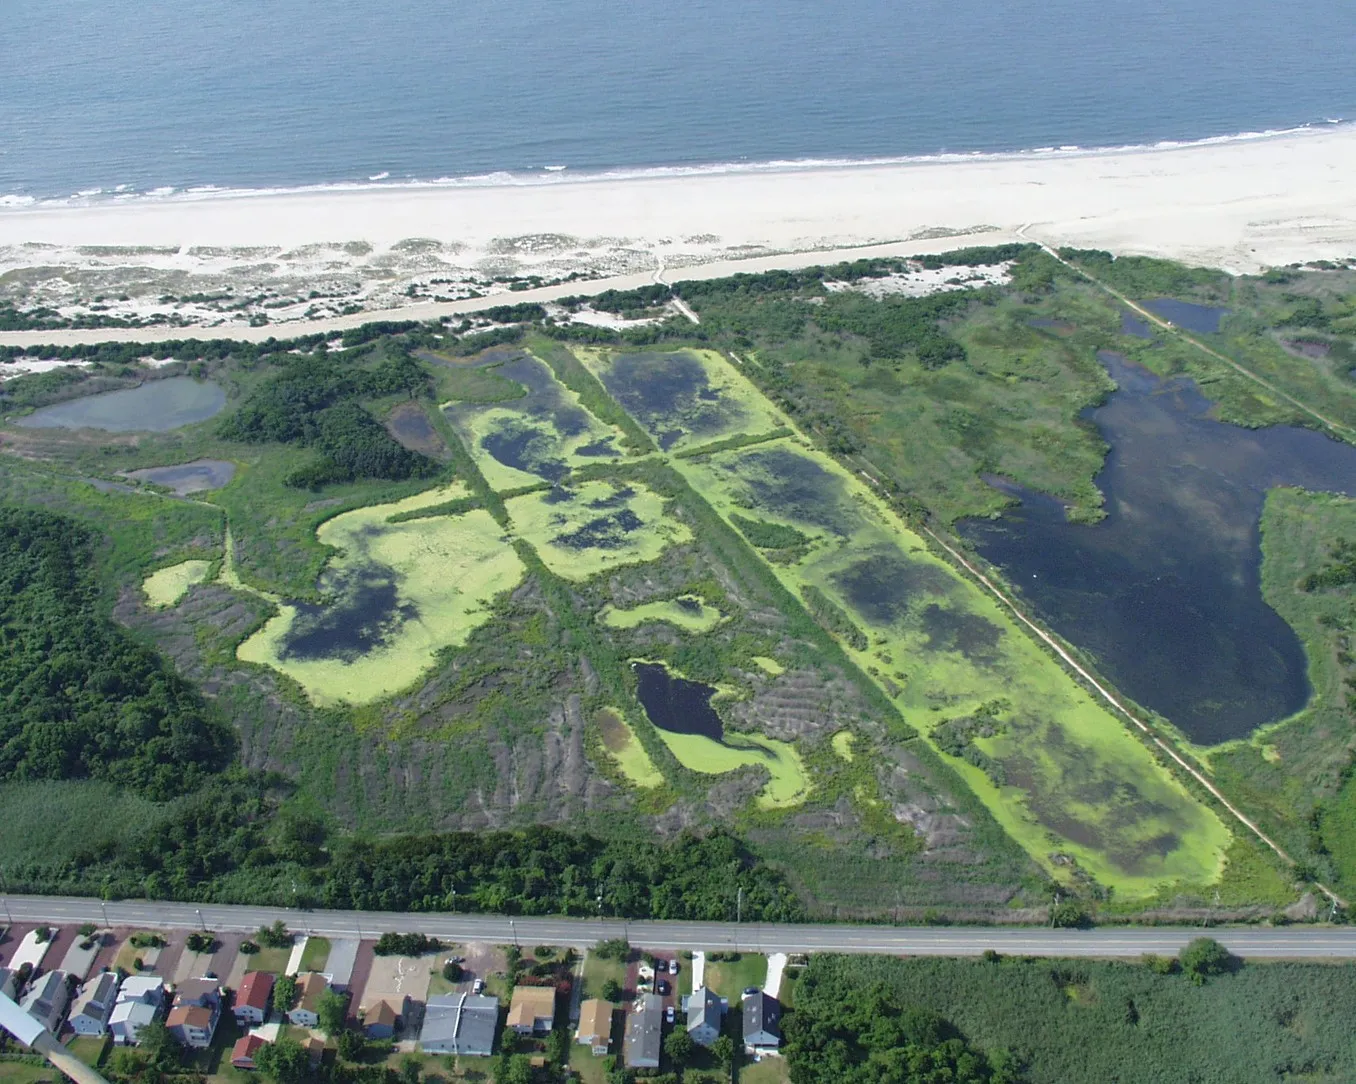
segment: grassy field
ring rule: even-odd
[[[601,998],[603,985],[610,979],[625,989],[626,981],[626,963],[620,960],[603,958],[594,953],[589,953],[585,958],[583,968],[584,998]]]
[[[323,970],[331,949],[330,941],[322,937],[311,936],[307,938],[302,954],[299,970],[303,972],[319,971]]]

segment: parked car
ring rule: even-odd
[[[472,994],[481,994],[484,988],[484,981],[481,979],[476,979],[473,984]]]
[[[671,1003],[666,1009],[665,1016],[667,1023],[671,1025],[675,1023],[676,1016],[674,1007]]]
[[[754,995],[758,994],[761,990],[755,986],[750,986],[752,987],[745,988],[743,992],[745,996]]]
[[[656,992],[661,996],[668,996],[671,992],[671,987],[668,982],[661,980],[656,983]]]
[[[677,958],[674,958],[669,961],[668,967],[668,971],[671,975],[675,975],[679,973],[680,966]]]

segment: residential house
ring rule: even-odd
[[[65,972],[54,970],[31,981],[21,1003],[21,1007],[32,1018],[55,1035],[60,1029],[60,1025],[69,1000],[69,986]]]
[[[744,995],[742,1006],[743,1012],[743,1034],[745,1049],[754,1054],[777,1049],[780,1044],[780,1025],[781,1007],[779,1001],[762,991]]]
[[[408,1014],[408,1000],[406,996],[398,1005],[387,999],[380,1000],[366,1010],[363,1017],[363,1031],[368,1038],[376,1040],[392,1039],[399,1027],[402,1017]]]
[[[519,1034],[545,1034],[553,1028],[555,1013],[555,989],[551,986],[521,986],[514,986],[507,1024],[507,1026]]]
[[[576,1040],[579,1044],[588,1046],[594,1056],[605,1056],[609,1048],[614,1007],[612,1003],[601,999],[590,999],[583,1002],[580,1008],[580,1017]]]
[[[360,946],[359,941],[351,939],[333,940],[325,965],[325,972],[332,989],[345,993],[349,991],[352,976]]]
[[[242,1027],[261,1024],[267,1019],[274,983],[274,974],[267,972],[257,971],[246,974],[236,992],[233,1009],[237,1021]]]
[[[419,1044],[423,1052],[433,1054],[453,1054],[483,1056],[491,1056],[499,1017],[499,1002],[498,997],[464,994],[441,995],[430,998],[426,1004]]]
[[[295,1025],[316,1028],[319,1024],[318,1012],[320,999],[329,989],[325,976],[314,972],[308,972],[295,976],[298,992],[298,1004],[287,1013],[288,1021]]]
[[[105,971],[84,983],[72,1005],[68,1021],[75,1034],[89,1036],[104,1036],[108,1030],[108,1022],[117,998],[119,982],[116,972]]]
[[[219,1007],[223,1000],[223,992],[220,982],[215,979],[198,978],[186,980],[175,986],[175,1005],[189,1005],[210,1008]]]
[[[161,979],[155,976],[130,976],[121,983],[107,1026],[117,1044],[132,1045],[138,1043],[142,1028],[156,1019],[164,1004],[165,990]]]
[[[687,1031],[698,1045],[709,1048],[715,1041],[721,1032],[722,1020],[727,1007],[727,1002],[703,985],[697,989],[686,999]]]
[[[627,1068],[659,1068],[663,1020],[663,1005],[660,995],[651,993],[642,995],[637,1001],[627,1018],[624,1045],[624,1061]]]
[[[166,1026],[179,1044],[195,1049],[205,1049],[210,1046],[221,1014],[223,999],[223,992],[218,981],[213,979],[189,979],[179,984],[175,990],[175,1003],[166,1019]]]
[[[205,1049],[210,1046],[220,1015],[219,1005],[215,1008],[194,1004],[176,1004],[170,1011],[166,1019],[166,1026],[177,1042],[184,1046],[194,1049]]]
[[[251,1070],[256,1068],[254,1058],[259,1049],[265,1045],[265,1040],[258,1035],[246,1035],[239,1038],[233,1046],[230,1059],[232,1066],[240,1069]]]

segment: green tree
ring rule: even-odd
[[[345,995],[330,988],[318,1000],[317,1013],[320,1028],[333,1038],[345,1030],[346,1026],[348,999]]]
[[[257,1068],[276,1084],[304,1084],[311,1079],[312,1073],[309,1056],[303,1046],[298,1041],[284,1035],[275,1042],[266,1044],[255,1053],[255,1061]]]
[[[733,1063],[735,1054],[735,1045],[733,1039],[728,1034],[722,1034],[712,1043],[711,1050],[712,1055],[720,1065],[728,1068]]]
[[[338,1056],[345,1061],[353,1062],[362,1060],[366,1052],[367,1042],[362,1033],[356,1030],[345,1029],[339,1031],[335,1037]]]
[[[675,1066],[684,1066],[693,1054],[696,1045],[690,1034],[685,1029],[680,1027],[670,1033],[664,1040],[664,1051]]]
[[[628,941],[623,938],[614,938],[601,941],[594,947],[594,954],[603,959],[613,959],[623,961],[629,959],[631,952],[631,947]]]
[[[532,1069],[529,1056],[525,1054],[503,1054],[497,1062],[495,1072],[495,1084],[532,1084]]]
[[[274,1011],[280,1014],[285,1014],[293,1007],[297,999],[298,989],[295,979],[290,976],[283,975],[276,979],[273,990],[272,999]]]
[[[1050,908],[1050,917],[1051,925],[1056,928],[1085,928],[1091,925],[1091,919],[1085,907],[1079,900],[1064,900]]]
[[[614,1002],[618,1002],[622,999],[624,992],[622,986],[613,978],[608,978],[603,983],[601,989],[602,998],[607,1001]]]
[[[407,1055],[401,1060],[399,1075],[401,1084],[420,1084],[423,1078],[423,1066],[421,1060],[416,1055]]]
[[[269,926],[260,927],[257,933],[257,940],[262,944],[269,947],[278,948],[289,947],[293,942],[293,936],[283,921],[279,919]]]
[[[1211,938],[1202,937],[1192,940],[1180,954],[1180,962],[1183,970],[1196,985],[1201,985],[1210,977],[1226,973],[1234,967],[1234,958],[1223,945]]]

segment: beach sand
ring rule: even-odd
[[[341,326],[390,308],[417,319],[471,307],[446,301],[502,291],[508,301],[545,295],[507,292],[508,280],[614,279],[622,285],[822,262],[872,253],[909,254],[1026,236],[1056,245],[1105,248],[1120,254],[1158,255],[1241,273],[1294,262],[1356,257],[1356,126],[1346,125],[1284,135],[1160,149],[1047,156],[1017,156],[828,169],[720,173],[477,187],[403,187],[133,200],[85,205],[41,205],[0,210],[0,296],[22,307],[50,303],[66,316],[89,311],[97,292],[110,316],[178,312],[184,323],[227,330],[266,310],[273,328],[243,328],[254,337],[311,326]],[[161,302],[161,296],[208,295],[229,287],[239,299],[253,289],[268,293],[268,300],[233,310],[222,300]],[[1,333],[0,342],[35,341],[32,334]],[[587,292],[579,280],[547,293]],[[50,331],[37,339],[61,341]]]

